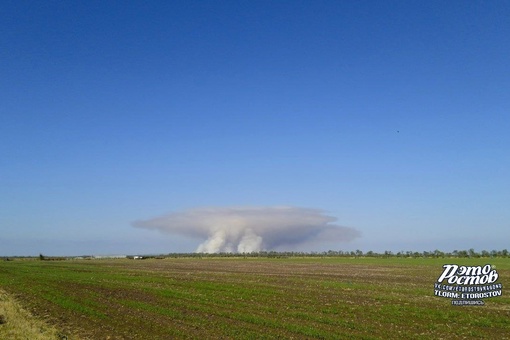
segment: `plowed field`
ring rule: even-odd
[[[36,316],[53,324],[71,339],[176,339],[180,338],[209,339],[351,339],[355,338],[364,339],[458,339],[465,338],[510,339],[510,300],[506,291],[510,276],[510,259],[436,259],[300,258],[278,259],[236,258],[168,259],[133,260],[13,261],[0,263],[0,287],[11,294]],[[452,306],[449,299],[434,296],[434,284],[446,262],[467,265],[482,265],[489,263],[496,265],[503,288],[503,296],[485,300],[485,306]]]

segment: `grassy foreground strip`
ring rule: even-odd
[[[35,318],[20,306],[21,305],[4,291],[0,289],[0,339],[23,339],[46,340],[55,340],[60,338],[60,336],[56,329],[40,320]]]
[[[167,258],[165,259],[131,260],[126,259],[53,261],[21,260],[0,262],[0,287],[19,298],[24,307],[70,333],[76,334],[85,339],[404,339],[510,339],[510,299],[506,290],[510,282],[510,261],[506,258],[438,258],[244,258]],[[485,300],[485,306],[452,306],[450,299],[434,296],[434,284],[446,263],[470,266],[482,266],[488,263],[496,267],[499,275],[498,283],[503,284],[503,295]]]

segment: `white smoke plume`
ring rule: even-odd
[[[210,253],[223,252],[253,252],[286,248],[292,248],[297,245],[326,242],[344,242],[352,240],[360,236],[360,232],[355,229],[332,224],[337,218],[325,215],[322,210],[308,208],[290,207],[212,207],[208,208],[195,208],[147,220],[133,222],[133,226],[140,228],[153,229],[166,233],[178,234],[206,240],[197,247],[196,252]]]

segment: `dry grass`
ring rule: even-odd
[[[56,329],[46,324],[42,321],[33,317],[29,312],[25,310],[9,295],[4,291],[0,289],[0,339],[8,339],[53,340],[62,338],[59,334]]]

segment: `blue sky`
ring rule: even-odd
[[[194,251],[202,240],[134,228],[132,222],[199,207],[288,206],[320,209],[339,219],[334,223],[361,231],[362,236],[348,243],[324,244],[308,250],[403,250],[508,249],[510,234],[510,62],[510,1],[188,1],[116,2],[4,1],[0,17],[0,255],[159,253]]]

